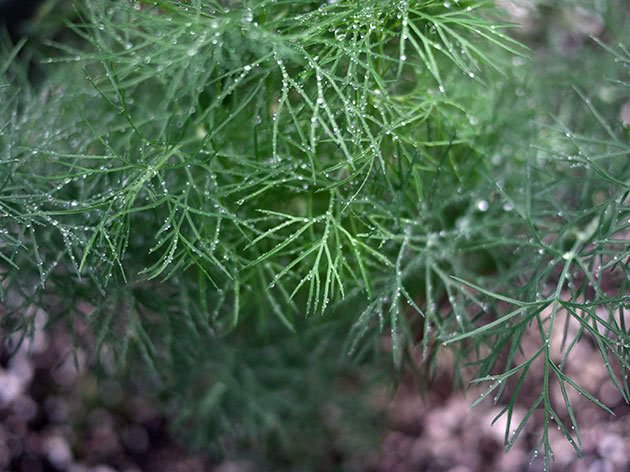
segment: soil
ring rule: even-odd
[[[77,472],[207,472],[248,472],[259,470],[254,463],[239,462],[213,463],[207,455],[189,453],[169,431],[167,420],[151,397],[132,385],[124,387],[114,377],[95,374],[83,350],[74,351],[71,337],[62,328],[45,332],[38,329],[33,340],[22,345],[14,356],[9,357],[6,342],[0,355],[0,470],[32,472],[64,471]],[[504,453],[505,416],[492,423],[507,401],[500,399],[495,405],[490,397],[470,410],[469,405],[484,391],[481,385],[464,392],[452,390],[452,362],[446,350],[439,361],[439,374],[422,399],[410,378],[403,381],[392,398],[382,393],[374,393],[374,405],[386,411],[388,427],[382,438],[379,452],[365,458],[358,470],[377,472],[448,471],[452,472],[497,471],[544,471],[541,456],[533,454],[542,435],[543,417],[538,409],[509,453]],[[575,350],[566,369],[575,381],[610,407],[616,416],[612,416],[575,392],[569,391],[583,442],[583,459],[579,459],[570,444],[553,425],[548,429],[555,456],[553,471],[630,471],[630,456],[626,453],[630,440],[630,410],[610,380],[596,346],[583,342]],[[540,391],[543,364],[534,364],[515,408],[512,430]],[[552,385],[552,403],[569,429],[570,425],[560,389]],[[524,350],[537,342],[533,331],[524,344]],[[37,313],[37,325],[42,326],[46,320],[45,313]]]

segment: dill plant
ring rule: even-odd
[[[383,371],[382,338],[390,339],[393,370],[414,366],[416,348],[424,361],[418,380],[431,378],[440,349],[452,349],[458,368],[472,359],[476,382],[491,382],[486,395],[511,396],[501,413],[507,415],[506,448],[510,448],[537,407],[544,411],[545,433],[541,441],[547,467],[552,457],[547,431],[553,420],[578,452],[582,441],[566,390],[568,386],[607,408],[563,373],[574,345],[588,338],[597,344],[614,384],[628,401],[627,264],[629,162],[627,136],[589,101],[583,103],[591,118],[578,123],[548,122],[526,98],[513,98],[512,87],[521,80],[512,58],[526,59],[529,51],[510,37],[489,2],[415,0],[317,1],[161,1],[77,2],[69,36],[39,45],[2,45],[0,249],[4,326],[17,346],[35,329],[29,306],[40,305],[73,330],[76,322],[92,326],[95,356],[130,370],[150,371],[171,403],[178,422],[201,444],[237,440],[271,454],[296,453],[296,422],[316,422],[317,410],[306,408],[339,394],[328,390],[327,381],[356,372],[359,386],[376,382]],[[535,361],[545,364],[540,394],[519,426],[509,421],[524,378]],[[564,341],[560,363],[550,344],[553,330],[568,330],[571,320],[580,327]],[[551,381],[560,383],[569,417],[565,423],[548,395]],[[540,348],[528,356],[520,350],[522,338],[532,326],[539,330]],[[23,62],[37,60],[46,78],[32,85]],[[627,49],[614,50],[618,61],[628,63]],[[363,424],[371,424],[367,405],[362,405]],[[315,453],[306,445],[302,461]]]

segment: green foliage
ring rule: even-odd
[[[430,378],[439,349],[452,348],[459,362],[471,361],[479,368],[474,382],[492,381],[487,394],[511,395],[502,412],[510,417],[523,381],[534,361],[545,362],[540,395],[522,423],[505,433],[508,450],[535,408],[544,409],[546,427],[554,420],[578,452],[582,440],[565,389],[571,387],[606,408],[563,373],[573,347],[587,338],[598,345],[606,369],[626,401],[630,396],[626,372],[630,342],[623,311],[628,309],[628,251],[630,165],[627,132],[579,88],[555,110],[546,109],[547,84],[559,77],[527,76],[512,59],[527,60],[528,50],[509,37],[486,1],[225,1],[195,0],[144,2],[78,1],[68,37],[44,45],[4,44],[0,64],[0,295],[6,306],[2,325],[22,337],[34,329],[27,307],[37,303],[71,326],[80,320],[94,327],[96,356],[111,355],[126,369],[142,357],[175,405],[181,425],[191,425],[200,444],[226,436],[257,442],[292,449],[290,423],[304,421],[326,393],[325,382],[360,367],[366,384],[376,382],[383,336],[390,339],[394,367],[411,366],[411,348],[418,347],[426,361],[422,379]],[[571,423],[564,423],[549,396],[550,382],[560,383]],[[523,335],[535,327],[541,346],[529,356],[520,350]],[[37,61],[46,78],[33,86],[23,62]],[[564,330],[560,363],[551,346],[553,331]],[[552,456],[546,428],[541,442],[547,466]],[[630,64],[627,49],[609,50],[621,64]],[[89,301],[92,311],[78,310],[77,300]],[[566,122],[573,109],[585,118]],[[568,336],[572,320],[580,327]]]

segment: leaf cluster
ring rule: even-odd
[[[514,435],[505,435],[509,449],[536,408],[543,407],[545,462],[552,460],[547,428],[553,420],[579,452],[581,442],[566,386],[607,408],[568,377],[564,368],[574,347],[587,338],[596,343],[613,382],[627,401],[628,332],[626,328],[630,167],[627,131],[577,87],[573,99],[558,100],[558,110],[544,110],[550,77],[526,74],[521,65],[530,52],[510,37],[488,2],[419,0],[257,1],[77,1],[67,35],[37,47],[4,43],[0,63],[0,293],[4,326],[19,342],[35,329],[29,306],[41,306],[70,326],[85,322],[93,328],[95,353],[129,367],[139,355],[175,400],[182,424],[198,423],[199,440],[227,434],[250,438],[271,430],[283,437],[282,427],[301,414],[299,397],[306,392],[297,372],[314,372],[310,391],[352,364],[379,365],[383,337],[389,341],[396,369],[422,361],[422,381],[434,375],[440,349],[452,349],[458,366],[469,361],[478,368],[475,382],[493,381],[487,393],[512,394],[502,413],[510,418],[524,379],[535,361],[545,364],[541,392]],[[549,397],[550,382],[561,385],[570,421],[566,423]],[[33,84],[19,55],[38,62],[47,75],[40,84]],[[531,354],[522,353],[522,338],[534,328],[541,346]],[[563,330],[560,362],[551,345],[557,330]],[[622,65],[630,63],[627,49],[609,50]],[[578,102],[584,120],[566,120]],[[289,390],[293,404],[277,403]],[[610,87],[627,87],[623,79]]]

